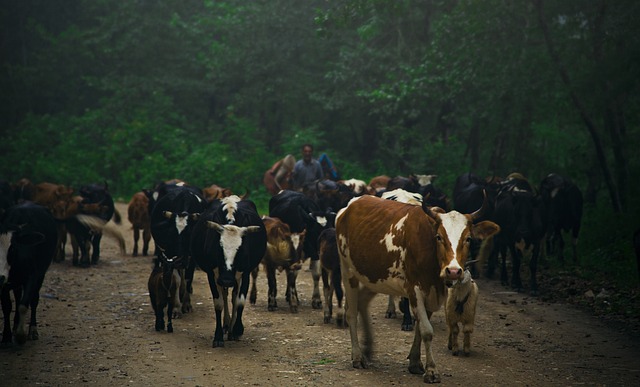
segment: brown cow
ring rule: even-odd
[[[374,192],[374,194],[383,191],[387,189],[387,186],[391,178],[388,176],[384,175],[380,175],[375,177],[371,179],[368,185]]]
[[[67,218],[67,210],[72,201],[73,189],[62,185],[45,182],[36,185],[33,200],[36,203],[48,208],[56,219],[63,220]],[[59,262],[64,260],[65,256],[65,248],[67,237],[66,227],[63,222],[57,222],[58,230],[58,240],[54,262]]]
[[[233,195],[233,192],[228,188],[224,188],[213,183],[212,185],[202,190],[204,199],[209,203],[213,202],[214,200],[219,199]]]
[[[267,232],[267,247],[262,262],[265,267],[268,283],[268,310],[273,311],[277,309],[276,294],[277,296],[276,269],[286,271],[287,278],[286,299],[288,302],[292,313],[298,312],[299,300],[296,287],[296,279],[301,267],[302,259],[304,258],[303,247],[306,230],[299,233],[292,233],[288,225],[278,218],[266,216],[262,218]],[[252,271],[252,278],[253,278],[250,295],[250,303],[255,304],[257,296],[256,282],[258,267]]]
[[[432,355],[431,346],[434,330],[429,320],[432,314],[442,306],[447,296],[446,289],[463,279],[463,269],[470,252],[471,241],[488,237],[498,232],[500,227],[489,221],[480,222],[474,225],[473,221],[481,214],[482,209],[470,215],[464,215],[454,211],[447,213],[435,213],[429,209],[366,195],[351,201],[347,207],[339,212],[336,221],[336,228],[342,275],[346,296],[347,320],[350,330],[352,353],[352,363],[355,368],[367,368],[369,364],[373,344],[371,324],[368,308],[371,300],[378,293],[407,297],[416,320],[415,336],[409,355],[409,371],[414,374],[423,373],[423,381],[429,383],[440,382],[440,376]],[[361,348],[358,338],[358,316],[363,322],[364,344]],[[421,361],[421,344],[425,344],[426,360],[426,370]]]
[[[131,199],[128,205],[128,221],[132,224],[134,241],[132,256],[138,256],[138,243],[140,236],[140,232],[142,231],[143,246],[142,247],[142,255],[147,257],[148,253],[149,243],[151,239],[149,208],[148,210],[149,200],[147,193],[143,191],[134,194]]]

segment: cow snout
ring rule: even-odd
[[[455,266],[453,267],[447,267],[445,270],[445,277],[446,275],[445,282],[446,286],[451,287],[456,281],[461,279],[463,276],[463,270],[459,266]]]
[[[217,281],[218,285],[222,287],[229,288],[234,287],[236,284],[236,282],[234,278],[232,277],[219,277]]]

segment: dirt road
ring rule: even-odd
[[[289,386],[344,385],[355,386],[422,385],[422,377],[408,373],[408,354],[413,335],[400,329],[401,319],[385,319],[386,297],[380,296],[374,300],[372,311],[376,345],[372,368],[365,370],[352,369],[350,358],[349,332],[323,323],[322,311],[311,309],[311,274],[303,271],[298,278],[301,303],[298,314],[290,314],[284,298],[284,274],[278,275],[280,310],[268,313],[265,274],[259,273],[258,304],[248,306],[245,313],[245,333],[241,341],[225,343],[225,348],[211,348],[214,323],[213,303],[203,272],[196,272],[194,283],[194,312],[174,321],[174,333],[156,333],[146,283],[151,269],[151,257],[119,256],[114,241],[104,238],[102,258],[98,265],[84,269],[71,266],[70,259],[51,266],[42,289],[39,313],[40,340],[27,342],[24,346],[0,347],[0,386],[50,386],[73,385],[109,386]],[[640,338],[629,336],[572,307],[549,303],[505,290],[497,282],[482,280],[478,281],[481,295],[470,357],[453,357],[446,347],[446,330],[442,311],[435,314],[432,322],[436,331],[433,343],[434,356],[442,376],[443,386],[574,386],[640,386]],[[121,228],[131,253],[132,235],[129,224],[125,219]],[[119,212],[126,215],[126,204],[118,203]]]

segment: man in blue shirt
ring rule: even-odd
[[[313,146],[309,144],[303,144],[302,149],[303,159],[297,161],[294,167],[292,175],[293,186],[294,190],[301,191],[303,187],[307,184],[323,178],[323,172],[322,167],[318,160],[313,158]]]

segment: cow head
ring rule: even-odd
[[[464,278],[464,269],[471,251],[472,243],[473,239],[478,239],[482,240],[495,234],[500,230],[499,226],[492,222],[488,221],[484,221],[474,224],[474,223],[482,214],[486,206],[486,199],[484,206],[477,211],[471,214],[462,214],[456,211],[452,211],[445,213],[426,208],[425,211],[435,222],[435,234],[437,254],[441,270],[440,276],[449,288]]]
[[[226,287],[232,287],[236,285],[236,257],[240,257],[244,255],[243,246],[242,247],[243,237],[247,234],[260,231],[261,226],[253,226],[241,227],[231,224],[221,225],[212,221],[207,221],[206,226],[220,233],[220,246],[222,247],[224,258],[224,263],[218,267],[219,273],[217,282],[219,286]]]

